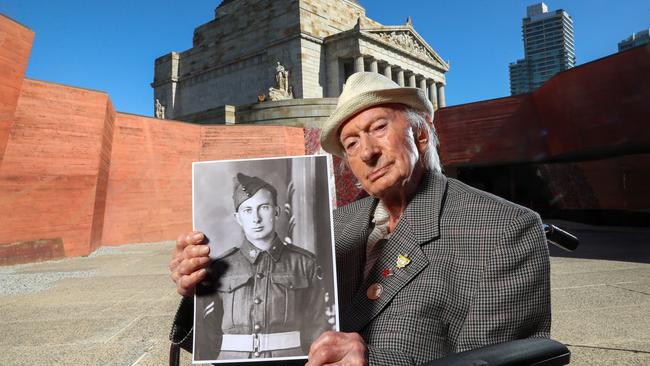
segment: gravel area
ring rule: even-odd
[[[46,290],[58,281],[68,278],[85,278],[94,276],[97,271],[76,271],[54,272],[18,273],[16,266],[12,268],[5,267],[0,270],[0,296],[14,295],[40,292]]]

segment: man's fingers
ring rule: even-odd
[[[181,262],[182,261],[182,257],[177,255],[177,256],[172,257],[171,261],[170,259],[169,268],[170,272],[174,272],[178,266]]]
[[[367,348],[363,339],[358,333],[347,333],[328,331],[319,336],[312,344],[309,351],[307,366],[344,365],[367,365],[366,357]]]
[[[209,253],[210,249],[208,245],[202,244],[201,245],[199,241],[199,244],[195,244],[187,246],[183,251],[183,257],[187,259],[189,258],[206,256],[207,257]]]
[[[182,234],[176,239],[176,243],[175,250],[181,252],[188,246],[191,245],[198,244],[202,243],[205,238],[204,234],[200,232],[191,232]]]
[[[206,256],[198,257],[187,259],[180,263],[178,267],[177,272],[182,275],[190,275],[197,271],[206,267],[209,262],[210,258]]]
[[[184,275],[180,277],[177,283],[178,284],[177,288],[179,293],[184,296],[187,296],[192,294],[195,287],[199,283],[205,278],[207,274],[207,270],[203,268],[189,275]]]

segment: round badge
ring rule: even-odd
[[[377,300],[381,295],[383,291],[383,287],[381,284],[375,283],[369,287],[367,291],[367,295],[368,299],[373,300]]]

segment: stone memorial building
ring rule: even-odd
[[[155,60],[154,101],[156,117],[200,123],[275,123],[319,128],[319,123],[330,113],[348,76],[357,71],[372,71],[382,73],[402,85],[416,87],[426,90],[435,108],[445,106],[445,73],[450,67],[414,29],[410,19],[401,25],[386,26],[366,17],[365,10],[359,2],[354,0],[224,0],[216,7],[214,20],[195,28],[192,48],[182,52],[171,52]]]

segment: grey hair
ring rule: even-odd
[[[413,129],[415,138],[420,135],[420,132],[425,129],[429,137],[427,141],[427,146],[425,152],[420,158],[425,167],[429,170],[441,173],[442,171],[442,167],[438,151],[439,140],[432,122],[430,126],[426,120],[426,116],[423,112],[411,107],[406,107],[404,110],[404,114],[407,120]]]

